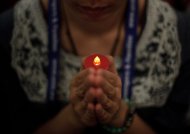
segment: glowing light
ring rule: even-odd
[[[99,66],[101,63],[101,61],[99,57],[97,55],[94,59],[93,63],[95,66]]]

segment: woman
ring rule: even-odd
[[[3,83],[6,93],[12,92],[13,106],[13,112],[10,113],[13,123],[13,131],[20,133],[75,133],[83,133],[100,131],[104,132],[141,133],[177,132],[182,130],[187,106],[181,107],[180,116],[175,117],[178,113],[175,108],[181,106],[181,102],[173,104],[172,93],[179,90],[176,80],[179,76],[179,70],[181,66],[181,46],[178,38],[177,27],[177,18],[174,11],[166,4],[157,0],[116,0],[70,0],[52,1],[48,4],[48,0],[23,0],[17,4],[14,10],[14,23],[13,36],[11,36],[11,50],[7,45],[7,41],[2,41],[1,55],[9,59],[2,58],[3,68],[1,73],[4,79],[13,83],[11,84]],[[100,53],[108,57],[110,64],[109,70],[84,69],[84,63],[80,61],[85,57],[94,53]],[[128,68],[124,68],[126,59],[131,56],[133,57],[130,61],[133,68],[127,73]],[[124,101],[128,97],[135,104],[136,110],[136,114],[128,103]],[[135,74],[133,78],[126,79],[131,70]],[[125,77],[119,78],[118,73]],[[132,55],[127,55],[133,50]],[[173,122],[173,117],[177,119]],[[175,104],[176,107],[170,107]],[[132,87],[125,85],[133,85]],[[129,51],[132,46],[133,49]]]

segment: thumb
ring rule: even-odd
[[[108,71],[113,72],[111,73],[117,74],[117,70],[115,65],[115,61],[113,57],[111,56],[106,56],[108,59],[110,63],[110,65],[108,69]]]

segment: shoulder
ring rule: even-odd
[[[149,1],[148,4],[148,13],[149,11],[148,15],[149,15],[148,17],[152,19],[155,19],[154,23],[151,23],[155,26],[153,27],[158,27],[156,28],[163,30],[161,31],[167,31],[171,32],[172,30],[172,35],[173,35],[178,32],[176,32],[177,24],[177,15],[174,9],[167,3],[163,1],[153,0],[147,0]],[[171,34],[167,34],[164,36],[168,36]],[[149,21],[151,21],[150,19]],[[163,33],[165,32],[161,32]]]
[[[167,17],[169,18],[167,19],[170,19],[176,16],[175,10],[171,7],[171,5],[164,1],[152,0],[148,0],[148,3],[150,7],[154,9],[154,11],[155,11],[164,15],[165,16],[167,16],[169,14],[171,15]]]
[[[179,41],[177,29],[177,15],[174,9],[167,3],[162,1],[154,0],[148,0],[147,17],[147,24],[149,28],[149,29],[153,29],[151,33],[154,38],[159,38],[160,41],[158,43],[164,47],[166,47],[168,43],[173,44],[173,46],[177,47],[180,49],[181,46]]]

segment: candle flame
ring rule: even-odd
[[[99,66],[101,63],[101,61],[99,57],[97,56],[95,57],[93,62],[95,66]]]

